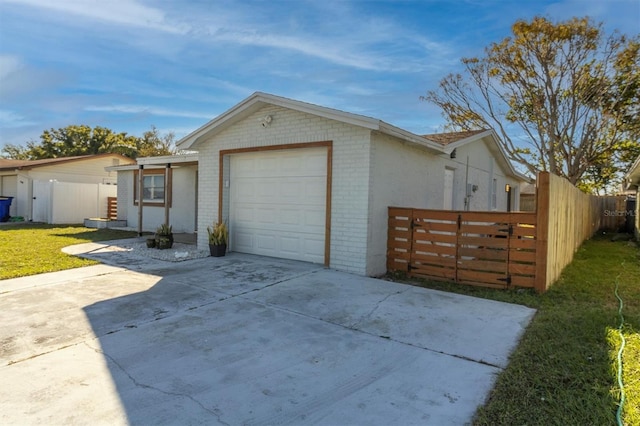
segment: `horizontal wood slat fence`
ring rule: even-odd
[[[620,200],[615,197],[597,197],[585,194],[563,179],[545,172],[537,176],[536,212],[483,212],[453,211],[390,207],[388,213],[387,271],[404,271],[410,276],[504,289],[512,287],[534,288],[539,292],[543,292],[558,278],[561,271],[572,259],[575,252],[581,243],[603,227],[617,226],[604,214],[619,207]]]
[[[390,207],[387,266],[388,271],[403,271],[415,276],[497,288],[520,287],[534,287],[536,272],[536,213],[523,213],[448,211]]]
[[[107,197],[107,218],[110,220],[117,220],[117,197]]]

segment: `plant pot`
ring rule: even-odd
[[[154,248],[156,246],[156,242],[155,238],[149,238],[146,240],[146,244],[147,248]]]
[[[167,249],[173,247],[173,234],[165,235],[159,234],[155,234],[156,246],[156,248],[163,249]],[[162,245],[162,247],[160,247],[160,240],[166,241]],[[169,244],[168,248],[167,244]]]
[[[218,245],[209,244],[210,254],[213,257],[220,257],[225,256],[227,247],[226,244]]]
[[[155,239],[156,247],[159,249],[168,249],[172,247],[173,243],[172,239],[170,239],[167,237],[158,237]]]

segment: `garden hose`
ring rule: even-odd
[[[620,319],[620,323],[618,328],[618,332],[621,339],[621,345],[617,354],[617,379],[620,390],[620,402],[616,414],[616,419],[618,426],[623,426],[622,417],[622,412],[625,401],[625,395],[622,374],[623,370],[622,365],[622,356],[626,342],[622,331],[624,323],[624,317],[622,313],[623,305],[623,299],[618,295],[620,273],[615,280],[615,289],[614,293],[619,302],[618,314]],[[622,267],[624,267],[624,262],[622,262]]]

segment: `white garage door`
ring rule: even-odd
[[[307,148],[276,151],[265,151],[232,155],[230,161],[230,249],[234,251],[319,263],[324,263],[327,165],[327,148]]]

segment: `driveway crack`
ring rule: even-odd
[[[190,400],[197,405],[203,410],[211,414],[216,417],[218,423],[228,426],[231,425],[221,419],[221,414],[216,411],[206,407],[204,404],[189,394],[184,393],[167,391],[157,387],[139,382],[136,378],[135,378],[118,362],[111,356],[105,352],[92,346],[87,342],[85,340],[84,344],[90,349],[103,356],[113,363],[120,370],[125,374],[136,387],[152,390],[168,396],[172,396],[185,398]]]
[[[383,298],[377,302],[373,308],[368,313],[352,324],[348,325],[348,328],[357,329],[357,327],[364,322],[370,319],[383,303],[387,301],[390,297],[398,295],[404,293],[410,289],[405,289],[397,292],[388,294]]]

